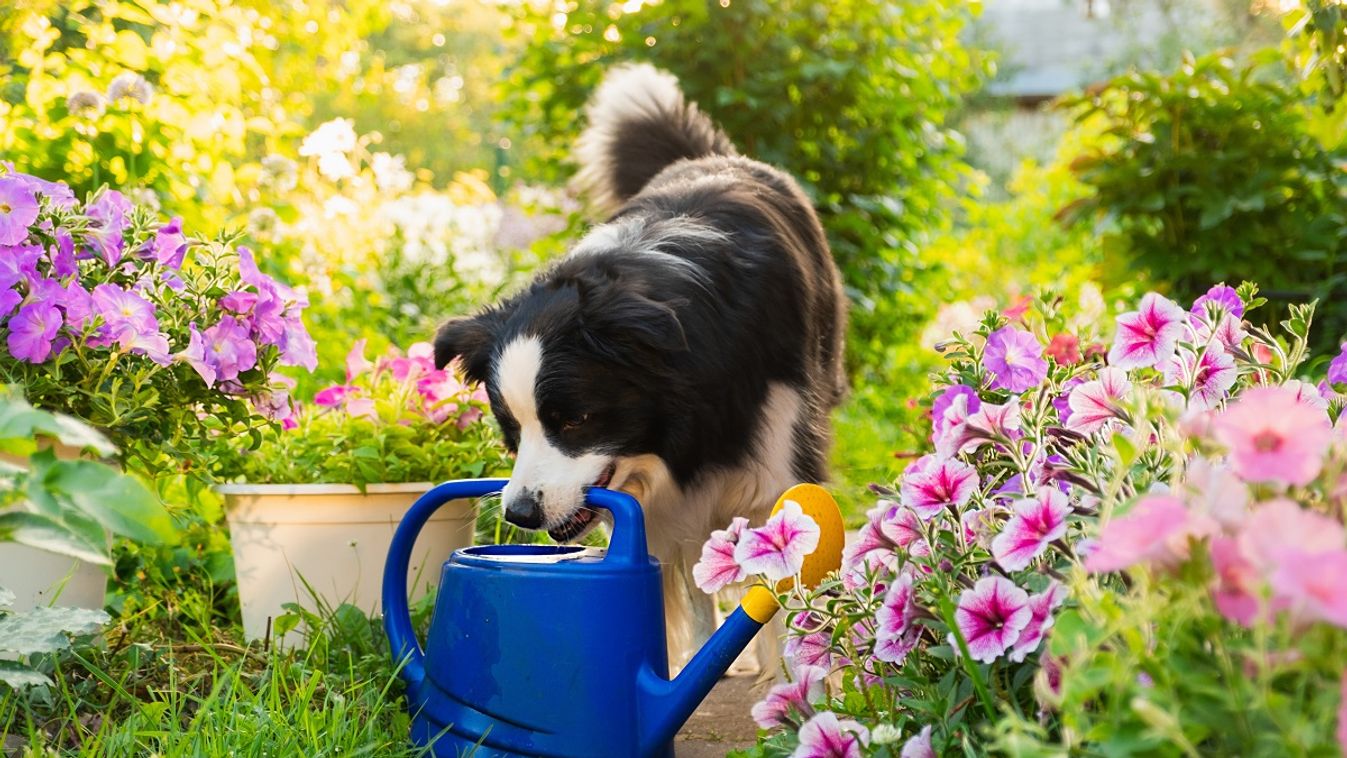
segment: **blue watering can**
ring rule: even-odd
[[[408,611],[407,574],[415,538],[434,511],[450,500],[479,497],[502,490],[506,479],[454,480],[437,486],[415,502],[395,532],[383,579],[384,622],[394,657],[401,662],[412,718],[412,740],[438,756],[673,756],[673,736],[755,634],[778,610],[775,594],[759,585],[747,592],[741,604],[672,681],[668,677],[660,566],[647,552],[642,510],[634,498],[618,492],[592,487],[585,496],[588,505],[610,511],[614,524],[607,551],[571,546],[511,545],[482,546],[457,550],[444,565],[425,651],[418,644]],[[805,563],[800,579],[811,586],[839,566],[844,534],[840,512],[828,492],[808,483],[791,488],[777,501],[793,500],[820,525],[820,545]]]

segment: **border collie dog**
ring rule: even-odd
[[[435,361],[441,368],[457,357],[468,379],[484,384],[507,446],[518,455],[503,501],[507,520],[523,528],[545,530],[559,542],[579,540],[602,519],[583,504],[586,487],[603,486],[631,493],[644,507],[651,551],[662,564],[671,661],[676,666],[710,634],[716,621],[713,599],[695,588],[690,573],[711,530],[725,528],[736,515],[761,525],[779,494],[794,483],[825,479],[830,412],[846,392],[842,360],[846,303],[836,266],[811,204],[793,179],[768,165],[740,156],[724,133],[682,93],[674,76],[643,64],[610,70],[587,108],[589,125],[577,143],[577,184],[608,217],[523,291],[475,315],[443,323],[435,339]],[[758,649],[761,674],[776,666],[772,649]]]

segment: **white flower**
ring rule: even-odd
[[[902,733],[900,729],[890,724],[880,724],[873,729],[871,735],[871,744],[878,745],[890,744],[898,742],[902,737]]]
[[[143,104],[148,104],[153,95],[153,86],[141,75],[134,72],[125,72],[114,78],[110,84],[107,93],[107,99],[112,102],[128,97]]]
[[[301,156],[320,156],[336,153],[341,154],[348,153],[356,147],[357,139],[352,120],[339,118],[323,123],[305,138],[299,151]]]
[[[318,160],[318,169],[320,174],[329,180],[334,182],[354,176],[356,172],[351,163],[343,153],[334,152],[321,154]]]
[[[272,154],[262,159],[261,164],[263,172],[262,179],[263,183],[274,187],[280,191],[285,192],[294,188],[297,183],[297,167],[294,161],[284,156]]]
[[[105,100],[101,94],[91,91],[78,91],[68,96],[66,100],[66,106],[69,113],[78,117],[90,119],[95,119],[102,115],[106,106]]]
[[[395,156],[382,152],[373,154],[371,163],[377,186],[386,193],[395,194],[407,191],[412,186],[414,179],[413,175],[406,169],[404,156],[400,155]]]

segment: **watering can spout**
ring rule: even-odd
[[[641,710],[642,755],[657,754],[659,746],[669,744],[677,732],[763,625],[770,621],[779,609],[776,595],[764,585],[754,585],[746,593],[740,604],[673,680],[667,680],[647,666],[638,673],[638,684],[642,699]],[[819,543],[814,552],[807,557],[800,573],[800,581],[811,588],[840,566],[845,535],[840,510],[829,493],[817,485],[803,484],[788,489],[777,502],[774,513],[787,501],[798,502],[804,513],[812,517],[821,529]]]

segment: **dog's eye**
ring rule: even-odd
[[[589,414],[583,414],[566,419],[562,423],[562,430],[567,431],[577,429],[587,422],[589,418]]]

